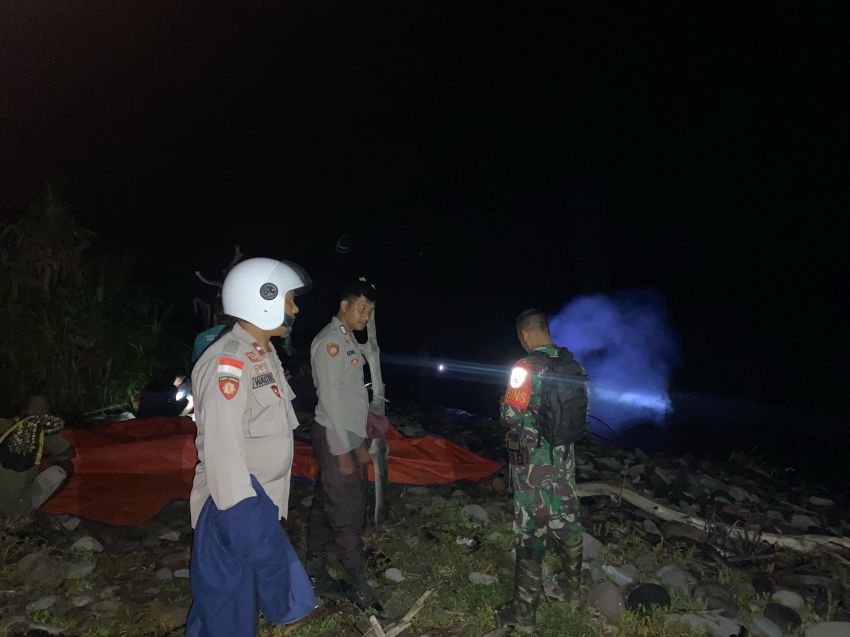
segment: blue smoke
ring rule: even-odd
[[[640,423],[663,424],[672,409],[669,394],[670,373],[679,360],[677,339],[671,327],[663,298],[652,290],[618,292],[611,296],[597,295],[579,297],[565,306],[550,322],[550,330],[554,341],[569,348],[588,373],[589,385],[590,413],[620,432]]]

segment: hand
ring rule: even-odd
[[[368,448],[364,440],[362,444],[355,449],[356,458],[359,465],[362,466],[368,465],[371,461],[371,457],[369,454]]]
[[[348,452],[341,455],[337,456],[338,460],[338,464],[339,470],[342,475],[348,476],[353,474],[355,470],[355,466],[350,453]]]

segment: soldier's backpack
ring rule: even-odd
[[[550,445],[557,446],[572,444],[581,438],[585,432],[588,412],[587,375],[568,349],[558,347],[558,357],[551,357],[543,352],[534,352],[533,356],[540,357],[543,368],[541,374],[541,407],[537,421],[538,430]]]

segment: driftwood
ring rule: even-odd
[[[380,348],[378,344],[375,310],[372,312],[367,327],[367,342],[361,350],[369,365],[373,398],[369,407],[370,411],[381,416],[386,414],[386,400],[385,396],[386,388],[383,382],[380,361]],[[375,525],[379,526],[385,522],[388,512],[388,447],[385,438],[377,438],[372,441],[369,451],[373,461],[374,473],[375,502],[374,519]]]
[[[399,620],[398,624],[387,630],[384,630],[377,618],[373,615],[369,617],[370,627],[362,637],[396,637],[410,627],[414,616],[423,608],[426,601],[433,591],[433,589],[429,589],[422,594],[404,616]]]
[[[706,532],[711,528],[721,528],[731,537],[742,539],[751,539],[752,532],[736,526],[714,521],[710,521],[678,511],[658,503],[614,481],[594,481],[577,483],[577,492],[579,497],[599,496],[607,496],[617,500],[621,499],[641,510],[663,520],[676,522],[694,527]],[[810,552],[819,548],[833,550],[842,548],[850,550],[850,538],[818,535],[788,535],[776,533],[761,533],[758,537],[762,541],[775,547],[788,549],[800,552]]]

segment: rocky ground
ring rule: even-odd
[[[588,439],[577,447],[579,481],[612,481],[670,508],[712,522],[706,530],[663,520],[613,497],[583,497],[585,606],[575,611],[558,604],[554,594],[558,569],[555,559],[545,561],[546,590],[551,596],[538,615],[538,633],[545,635],[615,635],[628,636],[727,635],[833,637],[850,635],[850,552],[839,548],[807,553],[775,549],[761,541],[763,533],[850,536],[848,498],[799,481],[790,485],[784,473],[741,453],[723,462],[645,454],[638,449],[623,450]],[[0,535],[0,635],[157,636],[180,635],[189,603],[188,568],[191,539],[187,501],[174,501],[155,518],[138,527],[115,527],[73,517],[38,514],[32,518],[3,520]],[[415,487],[390,485],[391,521],[367,537],[370,573],[387,609],[380,621],[388,629],[425,590],[434,591],[404,635],[507,635],[508,631],[496,625],[494,609],[509,596],[512,578],[511,498],[504,477],[498,474],[478,483]],[[461,411],[435,408],[426,412],[411,406],[391,418],[405,435],[440,434],[491,457],[503,457],[498,424]],[[357,636],[368,628],[367,618],[342,599],[326,599],[308,620],[294,627],[261,626],[261,636]],[[312,486],[294,482],[286,530],[303,556],[306,516]],[[743,531],[734,536],[727,525]]]

